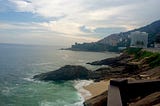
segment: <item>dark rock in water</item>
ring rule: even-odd
[[[94,76],[92,71],[89,70],[82,66],[77,66],[79,65],[75,66],[71,65],[67,65],[63,67],[62,67],[57,70],[45,73],[44,73],[34,76],[34,79],[45,80],[52,80],[54,81],[67,80],[83,79],[90,79],[94,78],[91,76]]]
[[[125,54],[120,55],[119,57],[109,58],[103,60],[97,61],[91,63],[87,63],[87,64],[94,65],[104,65],[115,66],[124,65],[130,58],[130,56],[129,55],[124,53]]]
[[[87,63],[87,64],[94,65],[110,65],[114,63],[114,64],[118,62],[117,61],[115,58],[107,58],[109,59],[99,60],[101,61],[96,61],[91,63]]]

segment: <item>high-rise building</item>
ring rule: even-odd
[[[136,32],[131,32],[130,36],[131,40],[131,42],[130,46],[133,47],[143,48],[147,48],[148,42],[148,34],[146,32],[134,31]]]

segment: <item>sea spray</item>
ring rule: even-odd
[[[84,87],[89,85],[94,82],[92,81],[94,80],[76,80],[75,82],[74,80],[74,85],[76,86],[74,86],[78,91],[84,102],[85,99],[90,97],[91,96],[92,96],[90,92],[88,90],[84,89]]]

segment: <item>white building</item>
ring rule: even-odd
[[[156,39],[154,45],[155,48],[160,48],[160,33],[156,35]]]
[[[131,45],[129,46],[134,47],[143,48],[147,48],[148,42],[148,34],[146,32],[142,32],[136,31],[135,32],[131,32],[130,36],[131,40]]]
[[[156,48],[160,48],[160,43],[155,43],[154,46]]]

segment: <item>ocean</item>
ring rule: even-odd
[[[92,52],[82,52],[78,51],[58,50],[62,47],[54,46],[38,46],[20,45],[0,44],[0,106],[83,106],[83,102],[84,100],[79,91],[82,87],[81,86],[85,81],[81,84],[81,81],[74,81],[56,82],[52,81],[46,82],[40,81],[36,81],[32,79],[33,76],[38,74],[55,70],[65,65],[82,65],[88,68],[93,70],[97,68],[97,66],[94,66],[88,65],[85,63],[116,56],[118,55],[114,53],[104,52],[105,53]]]

